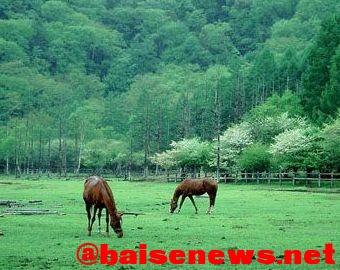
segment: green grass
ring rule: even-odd
[[[137,251],[140,243],[147,244],[147,250],[160,249],[168,251],[178,249],[186,251],[190,249],[202,249],[207,252],[214,249],[219,249],[225,252],[230,249],[269,249],[274,251],[276,256],[282,255],[285,249],[298,249],[302,251],[313,249],[321,251],[326,243],[332,243],[336,251],[334,257],[336,265],[326,265],[323,260],[317,265],[263,265],[255,261],[250,265],[232,265],[228,262],[222,265],[173,265],[169,263],[162,265],[124,265],[116,266],[117,269],[260,269],[339,269],[340,259],[340,195],[336,193],[299,192],[278,190],[280,186],[219,184],[214,215],[205,215],[208,204],[208,198],[199,198],[195,199],[199,212],[196,216],[189,200],[185,201],[180,214],[168,214],[170,199],[177,184],[171,183],[131,182],[109,181],[119,210],[145,213],[145,215],[123,217],[124,238],[118,239],[111,229],[109,238],[97,233],[98,226],[96,221],[92,237],[87,237],[87,220],[82,196],[83,180],[20,180],[12,178],[0,179],[0,200],[16,200],[22,209],[46,209],[60,211],[60,215],[34,215],[30,216],[1,214],[7,208],[0,205],[0,230],[3,234],[0,238],[0,269],[85,269],[76,259],[75,254],[78,246],[88,241],[98,245],[106,243],[110,248],[118,251],[132,249]],[[42,204],[29,204],[28,200],[42,200]],[[98,265],[89,267],[95,269],[109,267]]]

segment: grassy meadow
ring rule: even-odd
[[[124,238],[118,239],[111,228],[109,238],[97,232],[98,225],[96,220],[91,238],[87,236],[87,219],[82,198],[83,179],[63,180],[54,179],[28,180],[3,177],[0,181],[0,201],[10,200],[17,202],[12,206],[21,209],[47,209],[51,211],[58,211],[59,214],[41,215],[6,215],[7,206],[0,206],[0,269],[85,269],[76,259],[76,251],[79,245],[89,241],[97,245],[107,243],[110,249],[119,251],[127,249],[137,250],[140,243],[147,244],[147,250],[161,249],[168,251],[178,249],[186,251],[190,249],[202,249],[207,252],[214,249],[219,249],[225,251],[232,249],[269,249],[274,251],[276,256],[282,255],[284,249],[298,249],[302,251],[310,249],[323,250],[326,243],[332,243],[336,251],[333,257],[336,261],[336,265],[326,265],[323,260],[317,265],[308,265],[304,263],[300,265],[263,265],[254,260],[251,265],[232,265],[227,261],[221,265],[210,265],[208,261],[206,265],[175,265],[168,263],[161,265],[116,265],[114,269],[339,269],[340,261],[340,193],[331,192],[299,192],[301,188],[260,185],[248,185],[220,184],[217,195],[215,211],[212,215],[204,214],[210,201],[206,197],[194,199],[200,212],[196,215],[190,201],[186,199],[180,214],[168,214],[169,202],[177,183],[127,182],[113,180],[109,182],[114,194],[118,210],[142,213],[138,216],[123,216]],[[93,266],[88,269],[108,269],[106,265],[98,264]],[[102,217],[103,228],[106,220]]]

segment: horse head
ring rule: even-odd
[[[122,213],[115,213],[115,214],[111,219],[110,224],[114,231],[117,235],[118,239],[119,238],[123,237],[123,231],[121,226],[122,222]]]
[[[174,212],[177,207],[177,201],[173,199],[172,198],[170,204],[170,208],[169,212],[172,213]]]

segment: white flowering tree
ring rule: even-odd
[[[175,168],[177,164],[176,163],[173,150],[168,150],[161,153],[156,153],[154,157],[151,158],[151,161],[155,164],[159,165],[161,167],[167,170],[170,169]]]
[[[274,137],[274,142],[270,146],[270,152],[273,156],[273,163],[281,169],[284,170],[291,169],[296,170],[300,168],[306,169],[308,166],[312,166],[314,164],[309,164],[311,160],[316,160],[310,157],[315,153],[315,134],[315,130],[310,127],[306,129],[298,128],[287,130],[281,133]]]
[[[243,123],[231,126],[221,135],[220,140],[220,162],[221,168],[226,170],[235,165],[236,160],[238,156],[245,148],[253,143],[251,132],[251,127],[247,122],[243,122]]]
[[[323,161],[326,170],[335,170],[339,171],[340,169],[340,146],[339,142],[340,134],[340,113],[339,111],[337,119],[333,122],[329,124],[325,125],[325,127],[321,130],[320,135],[321,140],[320,142],[320,146],[324,154],[324,159],[325,157],[324,163]]]
[[[252,135],[256,141],[260,141],[263,143],[267,143],[273,140],[275,136],[287,130],[293,129],[297,127],[303,129],[307,128],[307,123],[305,119],[301,117],[290,117],[287,112],[275,116],[269,115],[265,117],[254,120],[251,124]]]
[[[157,153],[153,158],[152,161],[162,167],[168,169],[178,167],[183,168],[190,168],[195,173],[197,169],[203,167],[207,167],[213,153],[211,143],[205,141],[201,141],[197,138],[190,139],[184,139],[177,142],[173,141],[170,145],[171,149],[161,153]]]

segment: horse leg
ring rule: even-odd
[[[178,213],[179,213],[183,204],[186,197],[186,195],[182,195],[181,201],[179,206]]]
[[[106,234],[108,238],[109,236],[109,217],[108,210],[109,209],[105,208],[106,212]]]
[[[192,203],[195,209],[195,214],[199,213],[198,212],[198,209],[197,208],[194,200],[192,196],[193,195],[190,195],[188,196]]]
[[[98,207],[96,206],[94,206],[94,210],[90,226],[89,227],[89,237],[91,234],[93,223],[95,222],[96,216],[95,218]]]
[[[207,214],[211,214],[213,211],[215,202],[216,194],[217,193],[211,193],[213,194],[209,194],[210,204],[210,205],[207,211]]]
[[[90,204],[86,204],[86,209],[88,220],[88,236],[91,236],[91,222],[90,224],[91,218],[91,206]]]
[[[102,209],[104,208],[99,208],[98,215],[98,232],[100,235],[101,231],[101,217]]]

